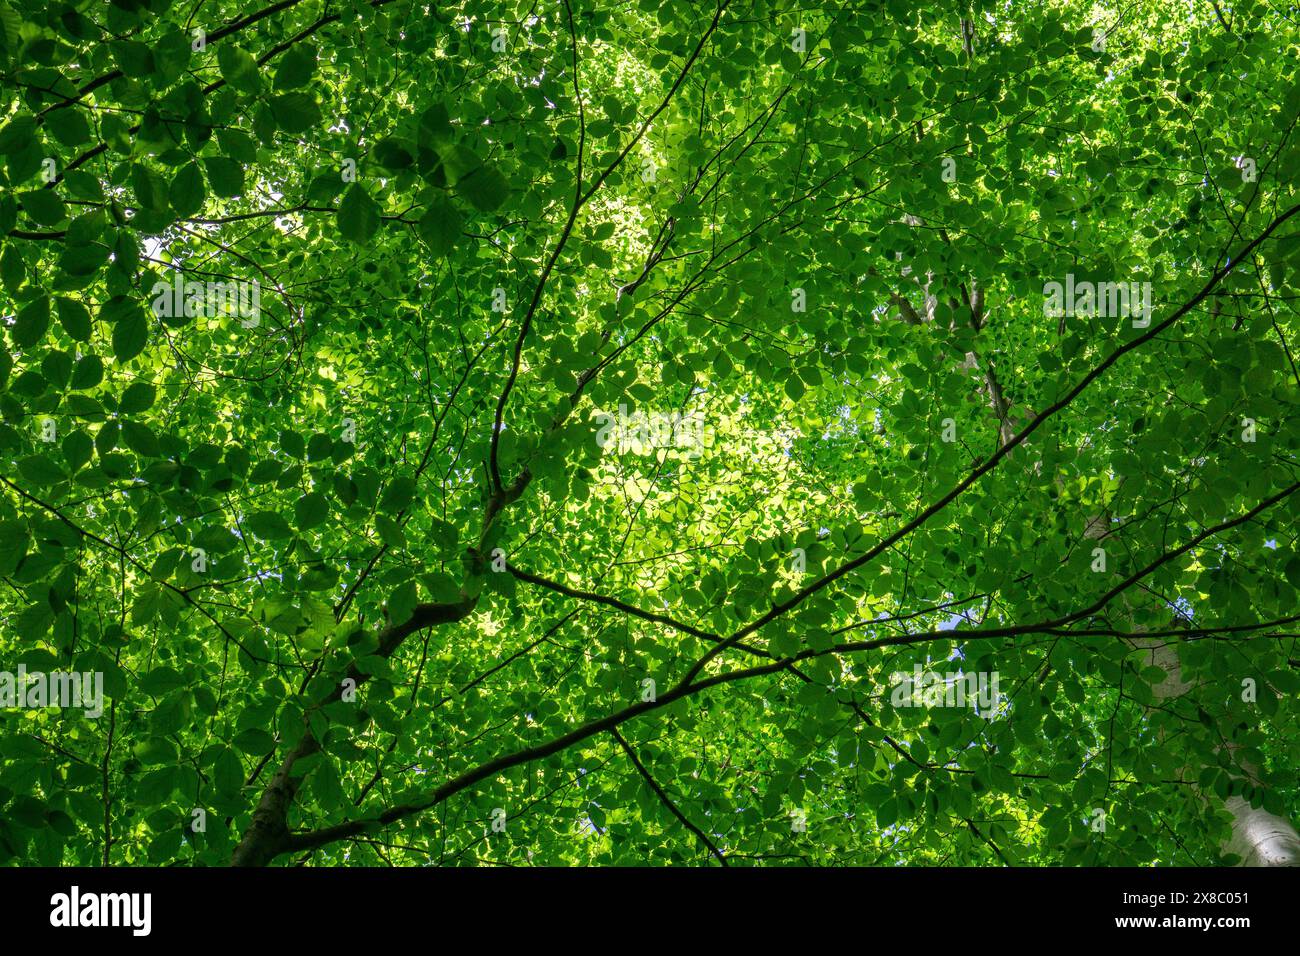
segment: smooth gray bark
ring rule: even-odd
[[[1300,866],[1300,836],[1290,822],[1261,808],[1252,808],[1248,802],[1239,796],[1231,796],[1223,804],[1233,818],[1232,835],[1223,845],[1223,851],[1239,857],[1241,866]],[[1164,639],[1150,638],[1131,638],[1133,646],[1147,649],[1150,662],[1166,672],[1166,679],[1153,687],[1154,696],[1162,700],[1180,696],[1196,686],[1184,680],[1176,644]],[[1258,770],[1248,765],[1243,765],[1243,769],[1254,784],[1259,785]]]

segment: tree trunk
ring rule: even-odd
[[[1233,818],[1232,835],[1222,846],[1223,851],[1238,856],[1240,866],[1300,866],[1300,836],[1290,822],[1261,808],[1253,808],[1241,796],[1231,796],[1223,804]],[[1155,638],[1132,638],[1133,646],[1147,648],[1150,662],[1167,672],[1165,680],[1153,688],[1154,695],[1161,700],[1180,696],[1195,685],[1184,681],[1175,643]],[[1248,765],[1242,766],[1253,782],[1258,784],[1258,771]]]

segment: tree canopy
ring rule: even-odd
[[[0,0],[0,314],[0,671],[0,857],[14,864],[695,864],[1218,865],[1245,859],[1229,842],[1247,815],[1300,820],[1297,298],[1300,294],[1300,9],[1258,0],[970,3],[600,0],[416,3],[405,0]],[[55,698],[59,673],[102,681],[102,713]]]

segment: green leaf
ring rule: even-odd
[[[321,807],[337,809],[347,804],[347,796],[337,773],[330,760],[326,759],[321,761],[315,770],[312,782],[312,795]]]
[[[428,148],[448,140],[453,136],[454,132],[446,106],[440,102],[434,102],[421,113],[419,124],[420,143]]]
[[[385,490],[379,505],[379,510],[393,515],[408,508],[413,501],[416,489],[416,482],[412,478],[405,476],[398,476],[391,481]]]
[[[259,728],[246,728],[234,738],[233,743],[239,750],[248,755],[260,757],[266,753],[274,750],[274,740],[268,732]]]
[[[261,511],[248,515],[244,520],[244,526],[252,533],[258,537],[267,540],[276,540],[291,537],[293,533],[292,529],[282,516],[272,511]]]
[[[58,297],[56,300],[60,324],[66,333],[75,340],[82,342],[89,342],[91,335],[91,321],[89,312],[80,302],[64,297]]]
[[[154,405],[156,394],[154,386],[148,382],[138,381],[129,385],[123,393],[119,402],[119,412],[124,415],[136,414],[145,411]]]
[[[396,137],[387,137],[378,141],[373,148],[375,159],[382,167],[394,171],[399,171],[412,165],[414,161],[414,146]]]
[[[403,549],[407,546],[407,539],[399,524],[395,521],[383,515],[375,515],[375,526],[382,542],[390,548]]]
[[[144,457],[158,457],[161,453],[161,447],[158,439],[149,427],[139,422],[132,420],[124,420],[120,423],[122,440],[129,449]]]
[[[93,453],[93,441],[85,432],[79,430],[70,432],[64,436],[61,446],[65,458],[71,471],[75,471],[90,461]]]
[[[178,217],[185,218],[192,216],[200,210],[206,197],[205,187],[202,174],[197,164],[189,163],[180,168],[172,180],[168,194],[169,202]]]
[[[439,199],[432,204],[419,221],[418,228],[419,234],[428,244],[432,253],[436,256],[446,256],[451,252],[461,234],[462,219],[458,211],[446,200]]]
[[[277,91],[298,89],[309,82],[316,68],[316,50],[310,43],[298,43],[289,49],[279,60],[274,79],[273,88]]]
[[[143,164],[135,163],[131,170],[132,187],[139,205],[148,210],[165,210],[168,206],[169,186],[160,174]]]
[[[9,333],[14,346],[21,349],[29,349],[36,345],[45,335],[50,323],[49,299],[43,295],[19,310]]]
[[[155,68],[155,64],[152,52],[146,44],[137,40],[123,39],[108,44],[122,74],[130,78],[139,79],[149,76]]]
[[[156,735],[134,746],[132,752],[136,759],[146,766],[154,766],[162,764],[171,764],[176,762],[178,755],[177,747],[170,739]]]
[[[459,180],[456,185],[457,191],[469,201],[471,205],[481,212],[490,212],[499,208],[507,199],[509,192],[509,184],[503,175],[493,166],[481,165]]]
[[[1293,556],[1287,563],[1284,569],[1284,574],[1286,578],[1295,588],[1300,589],[1300,556]]]
[[[301,133],[321,123],[321,114],[313,98],[307,93],[296,91],[272,97],[269,104],[278,128],[290,134]]]
[[[314,527],[325,521],[329,514],[328,500],[318,492],[311,492],[298,499],[295,505],[295,517],[298,528],[304,530]]]
[[[380,224],[380,210],[378,206],[361,185],[354,183],[349,188],[338,206],[337,221],[340,232],[345,238],[354,243],[364,244],[375,234]]]
[[[75,390],[82,390],[91,388],[99,384],[103,379],[104,369],[102,360],[96,355],[91,354],[82,357],[74,367],[71,377],[70,387]]]
[[[56,140],[66,147],[75,147],[88,141],[92,135],[89,123],[81,110],[71,108],[58,110],[45,114],[45,128],[50,131]]]
[[[390,622],[395,625],[403,624],[410,619],[418,601],[418,597],[415,582],[407,581],[397,587],[390,593],[387,603],[388,614]]]
[[[0,154],[8,156],[19,152],[27,147],[36,138],[37,128],[35,117],[29,114],[19,113],[10,119],[0,130]]]
[[[253,56],[238,46],[226,41],[217,47],[218,64],[223,77],[233,88],[246,93],[254,93],[259,92],[261,85],[258,66]]]
[[[120,319],[115,325],[112,334],[112,345],[115,357],[122,364],[142,353],[148,337],[148,324],[143,311],[137,310]]]
[[[224,198],[229,198],[241,195],[244,191],[244,167],[236,160],[223,156],[204,157],[203,164],[210,184],[215,195]]]
[[[66,475],[60,467],[46,454],[26,456],[18,461],[18,471],[24,479],[39,487],[49,487],[66,479]]]
[[[67,208],[57,193],[52,190],[43,188],[20,194],[20,201],[24,211],[38,224],[53,226],[60,224],[67,216]]]

